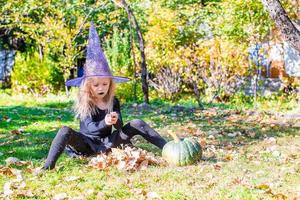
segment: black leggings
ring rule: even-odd
[[[103,152],[108,149],[104,148],[96,151],[87,141],[87,136],[75,131],[70,128],[65,126],[60,129],[52,142],[46,161],[43,167],[45,169],[53,169],[57,160],[64,150],[67,145],[72,147],[75,150],[81,154],[86,156],[91,155],[97,153]],[[123,130],[113,132],[113,134],[104,139],[111,144],[110,148],[114,147],[118,147],[122,144],[130,144],[130,139],[136,135],[140,135],[144,138],[149,142],[153,144],[162,149],[166,142],[159,134],[146,123],[142,120],[138,119],[134,119],[121,128]]]

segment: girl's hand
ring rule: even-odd
[[[116,124],[118,120],[118,114],[116,112],[112,112],[110,113],[111,117],[112,124]]]
[[[106,114],[105,118],[105,122],[107,125],[111,125],[116,124],[116,123],[118,119],[118,114],[115,112],[111,112],[110,114]]]

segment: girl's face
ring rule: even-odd
[[[105,97],[109,90],[110,86],[110,78],[91,77],[91,89],[93,94],[96,98],[103,99]]]

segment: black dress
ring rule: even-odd
[[[84,136],[85,140],[89,145],[94,153],[99,153],[107,150],[115,146],[114,144],[120,143],[118,142],[120,141],[116,141],[117,137],[112,137],[116,134],[121,131],[122,131],[123,123],[120,108],[120,104],[118,99],[114,97],[113,106],[113,111],[117,113],[118,115],[118,119],[116,124],[112,125],[107,125],[105,122],[106,110],[102,110],[98,108],[96,108],[96,113],[90,117],[85,118],[83,121],[80,121],[80,133]]]
[[[122,144],[127,144],[131,143],[130,140],[134,135],[141,135],[148,141],[153,144],[162,149],[166,142],[159,134],[146,123],[143,120],[137,119],[132,120],[124,126],[120,110],[120,104],[117,98],[114,98],[113,107],[113,111],[118,114],[118,121],[114,126],[105,124],[105,120],[106,111],[98,108],[95,114],[80,121],[80,133],[70,128],[65,126],[60,129],[52,142],[44,167],[46,169],[50,168],[50,169],[54,168],[56,162],[61,153],[65,150],[67,154],[73,157],[80,155],[88,156],[109,151],[111,148],[120,146]]]

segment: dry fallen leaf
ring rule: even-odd
[[[287,199],[287,196],[281,193],[276,194],[272,195],[272,197],[278,200],[283,200]]]
[[[250,187],[250,186],[247,180],[243,177],[235,177],[237,178],[233,179],[232,184],[238,185],[242,185],[245,186]]]
[[[136,188],[132,189],[132,191],[136,196],[140,195],[143,196],[144,196],[148,193],[143,189],[139,188]]]
[[[148,160],[145,160],[141,162],[138,168],[138,170],[143,170],[147,169],[149,163]]]
[[[151,199],[161,199],[159,195],[155,192],[149,192],[146,194],[146,198]]]
[[[159,159],[155,157],[153,153],[150,153],[144,150],[133,147],[128,147],[128,146],[123,149],[116,148],[112,148],[111,152],[107,154],[100,154],[90,160],[89,165],[95,167],[99,169],[105,169],[111,166],[115,166],[120,170],[130,171],[135,170],[142,170],[146,169],[149,165],[157,165],[163,163],[162,159]]]
[[[60,194],[56,194],[53,198],[53,200],[61,200],[68,199],[68,195],[65,193],[58,193]]]
[[[83,200],[87,199],[83,196],[85,195],[80,194],[82,195],[77,196],[72,198],[72,200]]]
[[[258,189],[263,190],[269,193],[271,193],[272,190],[271,189],[269,185],[265,184],[259,184],[261,185],[256,185],[255,188]]]
[[[68,182],[76,181],[76,180],[80,179],[80,177],[74,176],[68,176],[70,177],[66,177],[64,180]]]
[[[97,195],[97,199],[101,200],[105,198],[105,196],[103,192],[98,192]]]
[[[264,142],[267,144],[275,144],[276,143],[276,139],[274,137],[271,137],[264,139]]]
[[[12,181],[9,181],[5,183],[3,189],[4,195],[7,196],[11,196],[13,193],[13,189],[12,191],[11,187],[13,183]]]
[[[202,138],[198,140],[199,143],[202,148],[203,150],[207,144],[206,139],[204,138]]]
[[[246,132],[246,134],[248,137],[253,138],[256,136],[256,132],[252,131],[248,131],[250,132]]]
[[[220,170],[221,168],[221,166],[217,164],[213,165],[213,166],[215,170]]]
[[[88,189],[86,192],[87,195],[90,196],[94,194],[95,192],[95,190],[93,189]]]
[[[11,133],[14,134],[19,135],[23,132],[25,131],[22,129],[15,129],[17,130],[12,130]]]
[[[14,174],[16,177],[15,181],[18,182],[22,182],[24,180],[22,175],[21,170],[16,169],[12,169],[13,176]]]
[[[233,156],[230,154],[228,154],[224,156],[224,160],[227,161],[233,160]]]
[[[24,161],[22,161],[15,157],[9,157],[4,161],[6,162],[6,166],[15,165],[21,166],[25,165],[30,164],[30,162]]]
[[[7,166],[14,164],[16,164],[20,162],[20,160],[18,158],[14,157],[8,157],[5,161]]]
[[[0,174],[2,174],[8,176],[13,176],[14,175],[12,171],[12,168],[3,166],[0,166]]]
[[[19,192],[18,190],[16,194],[18,197],[25,198],[30,197],[28,198],[34,197],[34,195],[31,190],[19,190]]]

